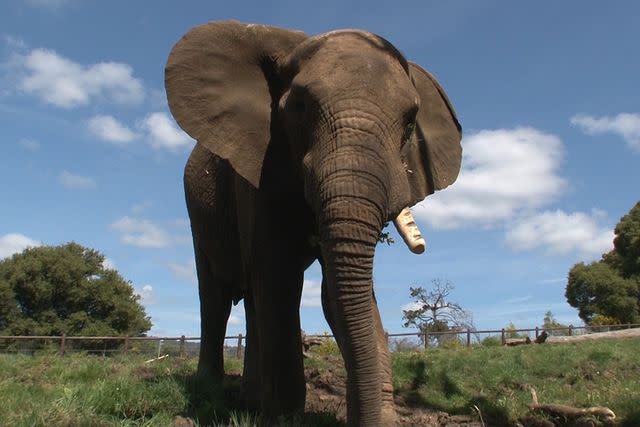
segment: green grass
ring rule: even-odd
[[[541,403],[559,403],[576,406],[608,406],[616,413],[621,426],[640,426],[640,340],[594,341],[580,344],[523,346],[511,348],[492,347],[394,354],[394,384],[397,394],[411,406],[445,411],[454,414],[477,414],[473,406],[477,406],[488,426],[504,425],[525,416],[531,401],[528,384],[536,389]],[[0,355],[0,424],[10,426],[170,426],[177,415],[197,420],[197,425],[223,425],[239,426],[260,424],[260,419],[237,408],[241,367],[238,360],[227,361],[228,376],[222,390],[211,390],[195,376],[196,360],[169,358],[145,365],[143,356],[120,356],[104,358],[78,354],[62,357],[52,354],[35,355]],[[309,414],[278,421],[279,426],[332,426],[337,420],[330,414]],[[310,358],[307,366],[322,369],[324,364]]]
[[[397,394],[403,396],[409,405],[437,409],[453,414],[473,414],[477,405],[487,425],[505,425],[527,414],[532,401],[529,386],[536,390],[540,403],[554,403],[580,407],[597,406],[606,406],[612,409],[625,426],[640,426],[640,340],[606,340],[575,344],[508,347],[486,347],[453,351],[432,350],[425,353],[396,354],[393,361],[394,385]]]

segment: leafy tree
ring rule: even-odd
[[[548,334],[553,335],[568,335],[568,325],[563,324],[557,321],[554,316],[550,310],[545,313],[543,320],[543,328]],[[552,329],[561,329],[555,331]]]
[[[599,316],[604,316],[618,323],[635,323],[640,322],[640,201],[620,220],[615,229],[614,249],[608,253],[603,255],[601,260],[590,264],[578,263],[570,270],[565,295],[569,304],[574,307],[578,308],[580,318],[590,325]]]
[[[430,291],[421,287],[410,287],[410,296],[414,299],[413,303],[415,308],[411,309],[403,310],[404,327],[416,327],[423,333],[445,332],[447,331],[467,329],[474,329],[471,312],[465,310],[458,304],[449,300],[449,294],[454,288],[453,284],[449,281],[443,281],[439,279],[432,280],[433,290]]]
[[[99,252],[74,243],[58,246],[47,246],[31,248],[0,261],[0,335],[41,335],[134,336],[144,334],[152,325],[130,283],[121,277],[116,270],[104,268],[104,256]]]

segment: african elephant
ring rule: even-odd
[[[299,311],[304,271],[317,258],[323,270],[322,307],[341,351],[347,372],[347,416],[349,425],[386,425],[394,422],[389,353],[373,291],[372,274],[374,250],[385,222],[394,221],[405,241],[416,253],[424,249],[424,243],[407,208],[456,181],[461,161],[461,128],[449,99],[434,77],[417,65],[407,61],[393,45],[377,35],[357,30],[334,31],[310,37],[298,31],[234,22],[212,22],[193,28],[173,47],[165,69],[165,84],[170,110],[180,126],[197,141],[184,170],[184,182],[187,208],[190,216],[199,285],[202,338],[198,371],[218,382],[223,376],[223,340],[232,303],[244,298],[247,333],[243,385],[247,405],[271,416],[304,408],[305,387],[300,337]]]

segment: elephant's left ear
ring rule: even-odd
[[[429,195],[452,184],[457,178],[461,164],[462,150],[460,142],[462,137],[462,130],[453,107],[444,90],[432,75],[416,64],[409,63],[410,76],[421,99],[420,107],[416,119],[416,126],[409,140],[402,149],[402,156],[409,170],[408,177],[411,193],[411,205],[419,202]]]

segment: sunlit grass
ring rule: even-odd
[[[535,387],[541,403],[560,403],[575,406],[608,406],[616,413],[623,426],[640,426],[640,340],[628,339],[560,345],[533,345],[510,348],[490,347],[393,354],[395,393],[410,406],[440,410],[453,414],[475,415],[477,406],[487,425],[505,425],[526,415],[532,399],[527,386]],[[197,425],[252,426],[264,424],[256,415],[242,411],[239,405],[241,362],[232,358],[226,362],[227,377],[221,389],[211,389],[208,383],[195,375],[197,360],[169,358],[149,363],[141,356],[102,357],[77,354],[61,357],[55,354],[34,355],[0,355],[0,424],[10,426],[170,426],[178,416],[194,420]],[[305,414],[269,422],[271,426],[331,426],[338,423],[332,414]],[[335,364],[334,348],[323,348],[306,362],[307,367],[322,370]]]

